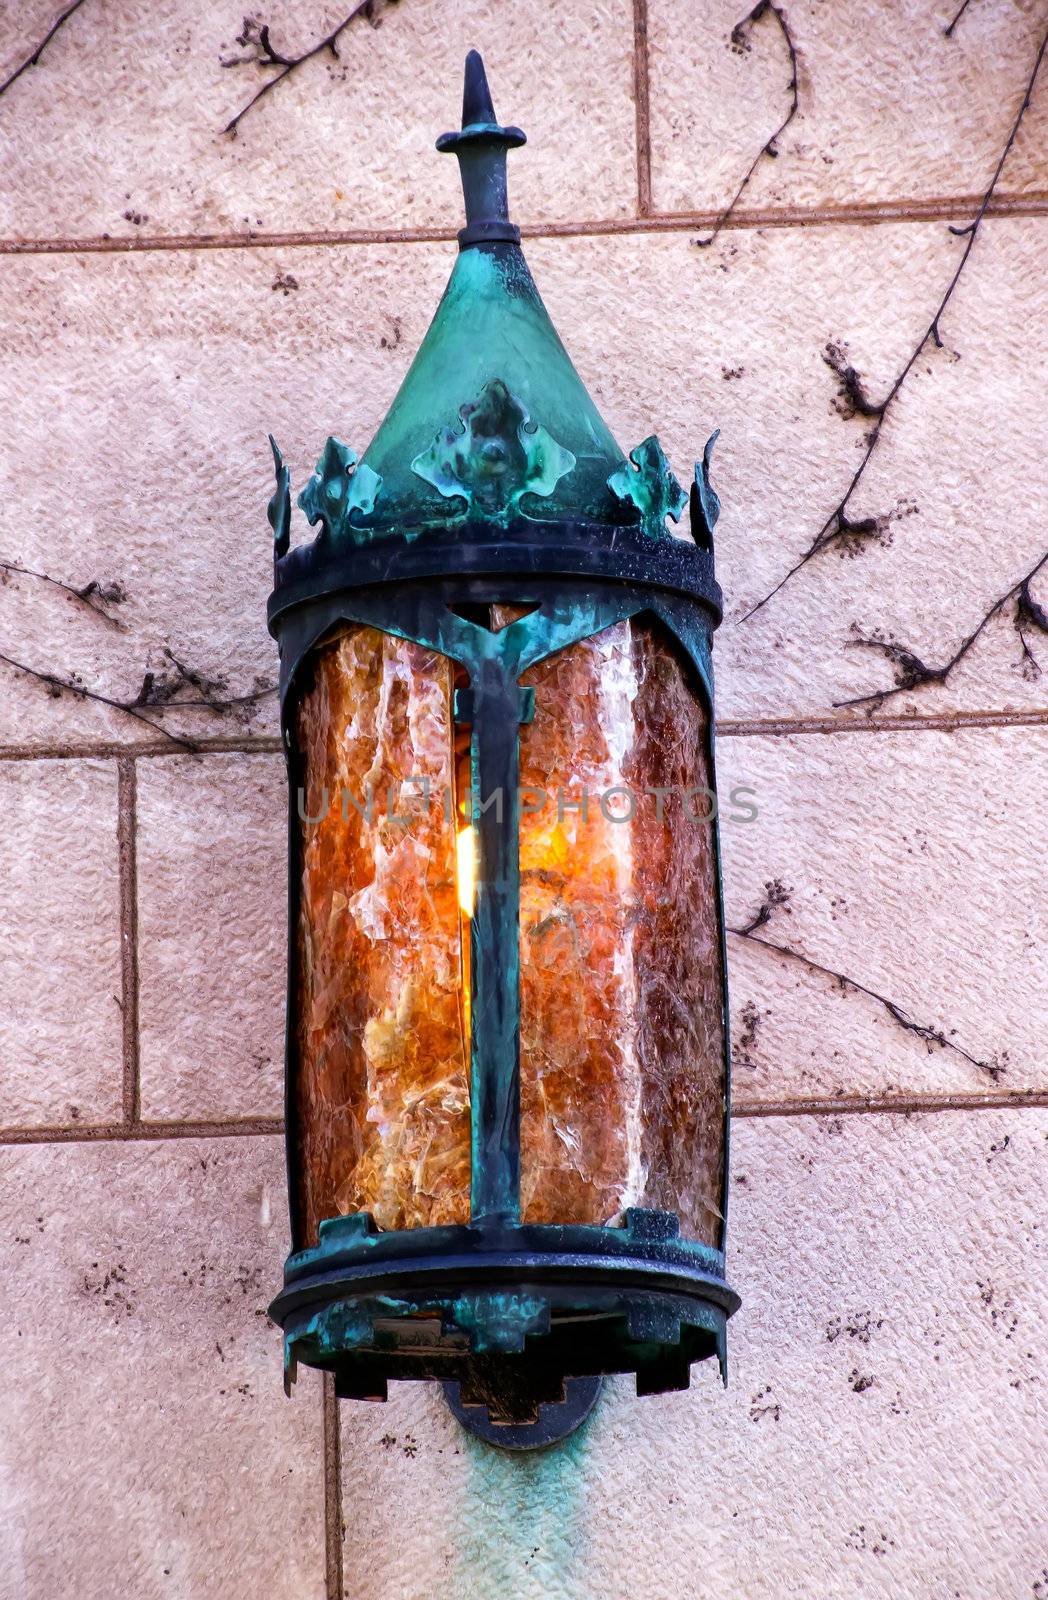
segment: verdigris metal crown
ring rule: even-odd
[[[719,621],[721,595],[713,577],[712,529],[720,507],[707,475],[714,433],[696,467],[691,497],[692,539],[669,534],[666,517],[678,521],[687,499],[654,435],[626,454],[619,448],[566,353],[543,305],[508,216],[505,152],[526,142],[522,130],[498,124],[480,55],[472,50],[466,60],[461,130],[440,135],[437,150],[453,152],[459,159],[467,222],[459,236],[459,255],[436,315],[383,423],[363,457],[332,436],[297,502],[319,533],[312,543],[290,549],[290,478],[279,449],[271,438],[278,486],[268,508],[275,541],[275,587],[269,609],[271,627],[287,609],[347,587],[448,576],[557,575],[646,583],[688,594],[704,602]]]

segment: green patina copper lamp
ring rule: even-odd
[[[272,1314],[283,1330],[289,1383],[300,1361],[333,1373],[340,1397],[385,1399],[389,1379],[438,1379],[463,1422],[492,1441],[523,1448],[563,1437],[587,1414],[604,1373],[634,1372],[639,1394],[686,1388],[692,1363],[715,1354],[725,1371],[727,1320],[739,1303],[724,1274],[729,1066],[723,928],[714,797],[711,636],[722,612],[710,538],[719,508],[703,453],[690,495],[691,537],[669,529],[688,501],[654,436],[624,456],[592,402],[548,318],[507,215],[506,154],[525,134],[497,123],[479,55],[467,58],[462,129],[437,140],[459,158],[468,222],[437,316],[364,458],[332,437],[298,502],[319,534],[291,549],[289,475],[275,444],[275,586],[268,617],[280,647],[283,732],[290,777],[290,919],[287,1027],[287,1132],[293,1248]]]

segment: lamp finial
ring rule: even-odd
[[[497,121],[482,58],[477,50],[469,50],[465,63],[461,130],[441,134],[435,143],[438,151],[455,153],[459,161],[467,224],[458,234],[460,247],[497,242],[519,243],[519,229],[509,221],[506,176],[506,150],[526,143],[526,136],[517,126],[501,126]]]
[[[462,117],[462,130],[476,124],[496,125],[497,121],[482,58],[477,50],[471,49],[465,59]]]

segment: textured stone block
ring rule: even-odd
[[[989,182],[1019,108],[1043,32],[1043,20],[1034,8],[1005,4],[972,5],[949,39],[942,32],[960,4],[945,0],[928,7],[917,0],[873,0],[860,15],[841,1],[802,0],[785,8],[798,57],[799,113],[778,142],[779,159],[761,161],[744,198],[747,207],[843,205],[981,194]],[[770,12],[733,49],[731,31],[747,13],[737,0],[715,0],[699,9],[687,0],[649,0],[653,201],[657,209],[674,212],[723,208],[728,203],[749,165],[789,111],[790,65],[785,41]],[[1002,193],[1044,193],[1046,179],[1043,155],[1048,106],[1037,96],[1000,184]]]
[[[707,1600],[856,1600],[857,1596],[963,1595],[964,1600],[1010,1600],[1044,1582],[1043,1507],[1046,1492],[1041,1395],[1045,1368],[1046,1269],[1041,1195],[1048,1113],[1022,1112],[775,1119],[736,1125],[729,1270],[744,1302],[729,1331],[730,1387],[724,1394],[711,1367],[695,1369],[690,1393],[640,1400],[617,1379],[581,1437],[529,1460],[499,1453],[461,1433],[437,1394],[398,1384],[387,1406],[342,1405],[346,1587],[356,1600],[419,1600],[441,1587],[472,1600],[501,1592],[561,1600],[661,1600],[670,1593],[699,1593]]]
[[[722,834],[729,926],[746,928],[765,904],[771,913],[752,939],[729,937],[735,1101],[864,1094],[978,1094],[1048,1088],[1043,1040],[1048,1017],[1044,979],[1048,921],[1041,869],[1048,841],[1043,798],[1048,782],[1048,729],[1009,729],[727,739],[719,747],[722,796],[738,783],[757,791],[745,800],[759,810],[755,822],[733,822],[728,800]],[[757,939],[785,945],[827,969],[820,972],[753,942]],[[839,972],[874,992],[866,995],[835,980]]]
[[[82,1600],[152,1600],[158,1596],[221,1596],[221,1600],[320,1600],[325,1594],[320,1384],[306,1373],[292,1403],[282,1395],[279,1336],[264,1314],[286,1245],[281,1140],[270,1138],[24,1147],[0,1151],[0,1249],[7,1292],[7,1338],[13,1367],[0,1411],[5,1467],[3,1551],[4,1594],[26,1600],[76,1594]]]
[[[156,686],[177,683],[180,663],[235,698],[276,683],[276,652],[264,621],[272,574],[272,538],[265,511],[273,483],[267,432],[275,433],[293,469],[296,488],[305,482],[330,430],[361,448],[375,430],[431,317],[453,259],[453,246],[414,247],[409,273],[395,248],[364,257],[310,250],[307,269],[294,253],[247,252],[177,253],[131,258],[9,259],[7,347],[0,421],[7,441],[0,481],[11,515],[5,556],[79,586],[94,578],[119,583],[128,598],[111,608],[123,626],[115,628],[48,585],[19,577],[0,588],[0,626],[11,656],[41,670],[80,676],[85,684],[120,701],[136,698],[148,670]],[[0,663],[6,691],[0,710],[0,742],[39,746],[97,738],[156,742],[157,732],[130,716],[66,695],[59,699]],[[278,728],[274,693],[225,712],[144,712],[167,728],[202,736],[274,734]],[[51,483],[40,464],[61,458],[77,462],[77,515],[55,516]],[[334,293],[354,334],[349,369],[344,338],[329,334]],[[298,289],[284,294],[279,285],[293,265]],[[199,702],[202,690],[190,682],[181,695]],[[298,537],[310,530],[296,510]]]
[[[248,695],[276,678],[265,622],[272,429],[300,487],[330,430],[361,449],[391,400],[449,274],[461,208],[455,164],[432,151],[433,135],[456,122],[462,55],[483,49],[500,113],[532,136],[509,164],[513,210],[523,222],[627,218],[634,208],[633,6],[403,0],[346,32],[340,62],[322,54],[260,103],[233,142],[218,131],[260,82],[238,10],[187,0],[82,5],[0,103],[6,157],[0,235],[37,239],[424,227],[448,230],[447,243],[3,258],[3,557],[74,584],[120,585],[115,627],[39,577],[0,584],[0,654],[123,700],[184,684],[186,698]],[[505,1460],[462,1436],[434,1392],[397,1385],[388,1407],[342,1406],[346,1596],[661,1600],[680,1591],[714,1600],[1013,1600],[1045,1591],[1043,1174],[1048,1112],[1004,1111],[737,1121],[730,1270],[745,1300],[731,1331],[732,1389],[700,1368],[690,1394],[640,1401],[619,1381],[581,1439],[538,1460]],[[729,230],[706,252],[690,232],[532,241],[528,259],[573,357],[624,448],[657,428],[682,478],[713,427],[727,619],[717,639],[719,715],[735,723],[865,717],[834,703],[892,684],[892,663],[855,640],[877,635],[940,665],[1042,555],[1046,473],[1038,351],[1047,314],[1044,218],[988,220],[941,326],[946,348],[923,355],[893,411],[851,514],[884,518],[881,541],[819,557],[749,622],[742,617],[796,562],[847,486],[871,420],[846,416],[825,350],[835,343],[878,400],[927,326],[964,245],[942,223]],[[262,1316],[285,1249],[282,1141],[246,1139],[0,1149],[0,1267],[9,1290],[0,1591],[25,1600],[168,1595],[320,1600],[325,1591],[319,1389],[304,1372],[293,1405],[279,1395],[279,1337]],[[902,1027],[880,1003],[737,939],[730,942],[737,1096],[991,1092],[1043,1086],[1043,732],[723,739],[722,782],[757,786],[760,821],[724,829],[730,920],[744,925],[776,879],[792,891],[764,930],[880,991],[998,1074]],[[139,762],[143,1113],[164,1118],[279,1113],[284,945],[284,796],[278,758],[190,761]],[[746,194],[746,208],[929,204],[983,190],[1015,113],[1044,24],[1033,5],[974,0],[950,41],[940,31],[960,1],[788,2],[799,57],[801,112]],[[72,760],[6,767],[4,1124],[108,1120],[121,1110],[115,772]],[[727,43],[745,5],[648,0],[654,203],[679,212],[722,206],[786,107],[787,56],[768,14],[740,56]],[[1028,616],[1024,654],[1012,594],[945,685],[901,694],[883,712],[1044,716],[1046,642]],[[160,737],[133,718],[25,678],[0,660],[0,744],[47,754],[103,739],[130,745]],[[1044,203],[1044,69],[1000,193]],[[245,737],[277,731],[272,694],[224,713],[145,711],[175,731]],[[26,0],[0,16],[0,80],[49,29],[65,0]],[[301,50],[349,9],[326,3],[253,12],[279,49]],[[1031,596],[1048,605],[1047,567]]]
[[[120,1115],[122,1096],[122,988],[116,768],[114,763],[73,761],[6,762],[0,768],[0,800],[4,818],[3,887],[0,896],[0,984],[4,997],[0,1030],[0,1126],[108,1121]]]
[[[242,296],[220,277],[210,297],[209,333],[192,309],[199,257],[177,255],[158,281],[146,261],[114,262],[102,258],[8,264],[12,269],[4,392],[0,407],[11,447],[5,454],[2,482],[13,516],[4,555],[77,586],[94,579],[119,586],[126,599],[109,606],[118,628],[47,584],[15,577],[0,590],[0,622],[9,655],[34,668],[72,678],[118,701],[135,700],[151,673],[154,693],[182,682],[182,696],[198,703],[209,692],[242,696],[275,681],[275,651],[265,629],[264,606],[271,576],[270,533],[265,517],[272,467],[255,400],[269,413],[271,380],[246,357],[218,354],[244,312]],[[67,694],[58,699],[4,664],[5,700],[0,717],[0,741],[37,746],[96,738],[154,742],[164,734],[141,720]],[[219,715],[142,709],[142,715],[168,728],[210,736],[276,731],[276,700],[272,694]],[[45,463],[64,457],[77,462],[76,514],[57,515]],[[247,441],[233,420],[246,404]],[[206,681],[184,682],[178,663]],[[276,268],[265,262],[267,293]]]
[[[280,758],[266,755],[155,758],[139,762],[138,843],[142,1115],[148,1119],[225,1118],[282,1113],[283,1012],[286,954],[286,783]]]
[[[433,0],[375,6],[373,27],[362,15],[341,35],[338,60],[325,50],[288,77],[245,118],[235,140],[221,131],[274,73],[252,64],[260,22],[269,24],[274,49],[295,57],[326,35],[352,8],[329,0],[304,6],[277,3],[243,26],[243,10],[202,0],[125,0],[104,9],[84,6],[5,96],[7,176],[0,234],[28,238],[274,232],[461,225],[457,164],[432,148],[437,134],[459,124],[463,61],[469,47],[483,49],[499,116],[523,125],[532,142],[512,166],[516,212],[530,220],[631,214],[636,195],[632,9],[628,0],[552,8],[542,0],[521,0],[511,8],[486,0],[448,6]],[[0,23],[0,76],[4,76],[46,32],[61,8],[49,0],[27,0]]]
[[[892,635],[932,665],[946,661],[989,609],[1044,553],[1039,521],[1016,510],[1048,495],[1048,467],[1030,418],[1041,401],[1029,330],[1048,319],[1044,220],[988,222],[942,324],[946,348],[921,359],[892,415],[851,514],[887,517],[882,540],[820,556],[747,623],[739,620],[796,562],[846,489],[861,452],[864,420],[839,415],[836,380],[823,359],[827,343],[844,341],[872,396],[883,396],[927,322],[960,248],[940,224],[737,233],[714,252],[697,251],[687,235],[534,241],[527,249],[537,280],[574,360],[625,450],[657,428],[678,474],[686,479],[709,431],[722,427],[712,473],[725,508],[717,529],[718,570],[729,608],[716,642],[721,718],[831,715],[834,703],[893,683],[891,663],[854,645],[855,633]],[[271,574],[265,505],[273,486],[266,432],[284,447],[296,487],[304,482],[330,430],[360,450],[371,438],[429,322],[452,263],[451,245],[158,254],[130,259],[9,259],[8,385],[0,419],[8,443],[2,487],[17,536],[6,549],[23,563],[79,583],[96,576],[124,584],[121,633],[46,586],[23,579],[0,589],[0,627],[32,666],[74,672],[116,698],[134,697],[146,670],[172,677],[175,658],[239,695],[275,681],[275,653],[263,620]],[[1013,600],[996,615],[944,687],[926,686],[888,703],[887,712],[1044,708],[1044,688],[1016,638]],[[38,745],[86,737],[155,738],[133,720],[65,697],[57,701],[5,668],[0,740]],[[235,712],[165,720],[201,735],[275,731],[273,696]],[[54,514],[52,488],[41,461],[75,459],[85,523]],[[1046,639],[1028,629],[1031,653],[1044,661]],[[299,287],[285,295],[276,284],[290,269]],[[309,531],[296,510],[295,538]],[[1032,586],[1044,602],[1045,573]]]
[[[714,640],[720,719],[832,715],[838,702],[893,685],[894,668],[877,650],[857,647],[857,637],[895,639],[933,667],[941,665],[1046,552],[1041,524],[1025,510],[1048,499],[1048,461],[1030,417],[1039,406],[1031,330],[1048,321],[1048,289],[1041,265],[1048,222],[995,220],[981,235],[942,322],[943,350],[925,352],[906,384],[849,514],[882,519],[880,538],[819,555],[749,621],[741,620],[797,563],[844,494],[861,458],[868,419],[840,416],[839,384],[824,360],[827,344],[843,342],[873,399],[882,399],[929,322],[963,247],[941,224],[745,232],[702,252],[684,235],[531,244],[528,253],[550,310],[617,439],[627,449],[656,427],[678,475],[686,480],[709,432],[720,426],[711,475],[724,507],[715,535],[718,575],[726,596],[726,619]],[[944,686],[929,685],[889,700],[884,713],[1044,709],[1048,636],[1027,625],[1031,663],[1016,635],[1014,596],[993,618]],[[613,359],[610,329],[628,334],[630,360]],[[1047,566],[1032,583],[1033,595],[1048,604]]]

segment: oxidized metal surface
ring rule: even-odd
[[[460,497],[474,514],[504,521],[515,511],[524,495],[550,496],[561,478],[575,466],[575,455],[561,447],[544,428],[530,418],[527,410],[498,378],[485,386],[477,400],[459,407],[459,422],[442,429],[431,447],[412,461],[412,470],[446,498]]]
[[[687,501],[687,495],[674,475],[658,439],[652,435],[629,453],[632,466],[626,465],[608,477],[608,486],[620,500],[632,502],[639,509],[644,530],[651,537],[666,537],[666,519],[669,515],[676,523]]]
[[[276,488],[267,508],[267,516],[273,530],[274,542],[274,561],[278,561],[287,554],[290,541],[291,506],[290,501],[290,471],[284,463],[282,454],[271,434],[269,440],[274,460],[276,479]]]
[[[473,1384],[473,1403],[463,1402],[461,1381],[446,1381],[443,1386],[448,1407],[462,1426],[487,1442],[512,1451],[533,1451],[547,1448],[573,1433],[590,1415],[600,1395],[603,1379],[599,1376],[567,1378],[564,1382],[564,1399],[538,1404],[536,1420],[522,1423],[514,1422],[505,1407],[505,1373],[495,1369],[487,1382],[480,1374]]]
[[[461,249],[474,244],[502,241],[519,242],[519,230],[509,221],[506,175],[506,151],[526,143],[526,135],[519,127],[500,125],[496,116],[481,57],[477,51],[471,50],[466,57],[462,106],[461,129],[441,134],[436,141],[437,151],[455,154],[459,162],[467,222],[458,236]]]
[[[691,500],[691,519],[692,535],[695,543],[703,549],[712,550],[713,528],[720,515],[720,501],[711,484],[709,472],[713,447],[719,435],[719,430],[715,430],[705,445],[702,460],[696,464]]]
[[[319,1248],[289,1257],[284,1290],[269,1310],[285,1331],[286,1382],[292,1383],[299,1360],[333,1371],[340,1395],[384,1399],[388,1379],[430,1378],[461,1382],[465,1403],[488,1403],[494,1374],[502,1391],[502,1421],[531,1421],[541,1403],[558,1400],[566,1376],[628,1371],[637,1374],[638,1393],[654,1393],[687,1386],[690,1362],[715,1355],[726,1377],[725,1324],[739,1300],[723,1279],[720,1252],[678,1238],[678,1221],[669,1213],[631,1209],[618,1228],[556,1227],[483,1222],[431,1230],[378,1233],[369,1217],[359,1216],[322,1223]]]
[[[366,465],[357,465],[357,456],[349,446],[336,438],[329,437],[313,474],[298,497],[298,505],[305,513],[311,525],[321,523],[330,538],[355,537],[353,526],[353,512],[364,516],[372,511],[381,489],[382,478]]]

